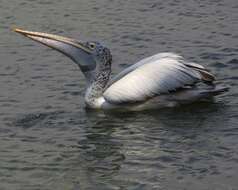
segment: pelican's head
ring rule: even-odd
[[[105,59],[110,59],[111,61],[111,55],[109,49],[101,45],[100,43],[96,42],[81,42],[77,40],[70,38],[45,33],[28,31],[20,29],[14,29],[14,31],[19,33],[33,40],[41,43],[60,52],[64,54],[73,60],[80,68],[85,75],[86,79],[90,80],[92,78],[93,72],[97,67],[97,63],[100,62],[100,63]]]

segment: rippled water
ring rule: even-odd
[[[238,0],[191,0],[187,1],[177,0],[132,0],[128,1],[104,0],[73,0],[69,1],[33,0],[0,0],[0,100],[0,190],[21,190],[81,189],[124,190],[185,189],[212,190],[237,189],[238,157],[238,103],[237,99],[238,69]],[[77,66],[64,56],[10,31],[15,26],[37,31],[43,31],[81,39],[97,40],[103,42],[113,51],[113,71],[116,73],[142,58],[158,52],[169,51],[180,53],[189,59],[202,64],[212,70],[220,81],[232,87],[230,92],[217,98],[215,103],[194,104],[181,108],[160,110],[151,112],[114,114],[99,112],[89,112],[84,109],[83,98],[85,81]]]

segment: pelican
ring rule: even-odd
[[[180,55],[173,53],[159,53],[143,59],[127,68],[110,80],[112,59],[112,56],[109,49],[98,42],[93,41],[89,42],[84,42],[70,38],[60,36],[46,33],[34,32],[15,28],[14,31],[60,52],[72,59],[79,67],[84,75],[87,82],[85,97],[85,104],[87,108],[107,110],[118,109],[136,111],[169,107],[173,107],[198,101],[210,99],[214,96],[218,95],[229,90],[228,88],[220,85],[215,85],[215,76],[206,68],[199,64],[187,61]]]

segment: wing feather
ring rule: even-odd
[[[128,68],[113,79],[113,81],[105,91],[103,95],[106,100],[111,103],[117,104],[131,102],[136,102],[143,101],[156,95],[165,94],[187,85],[191,85],[201,80],[203,76],[200,71],[205,71],[209,73],[203,66],[193,63],[189,63],[185,62],[183,58],[177,54],[169,53],[162,53],[151,57],[144,59]]]

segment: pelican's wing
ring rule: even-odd
[[[112,81],[108,87],[105,91],[103,95],[106,100],[111,103],[117,104],[129,102],[136,102],[143,101],[147,99],[156,95],[168,93],[177,89],[183,87],[187,85],[191,85],[201,80],[210,81],[214,81],[214,76],[207,70],[202,66],[194,63],[185,62],[183,58],[177,54],[169,53],[161,53],[150,57],[146,58],[135,64],[131,66],[117,75]]]
[[[160,53],[156,54],[152,56],[145,58],[134,64],[125,69],[118,74],[110,81],[108,86],[111,86],[112,84],[120,79],[127,74],[139,67],[145,64],[146,64],[157,61],[158,60],[164,58],[169,57],[173,59],[181,59],[182,57],[174,53]]]

